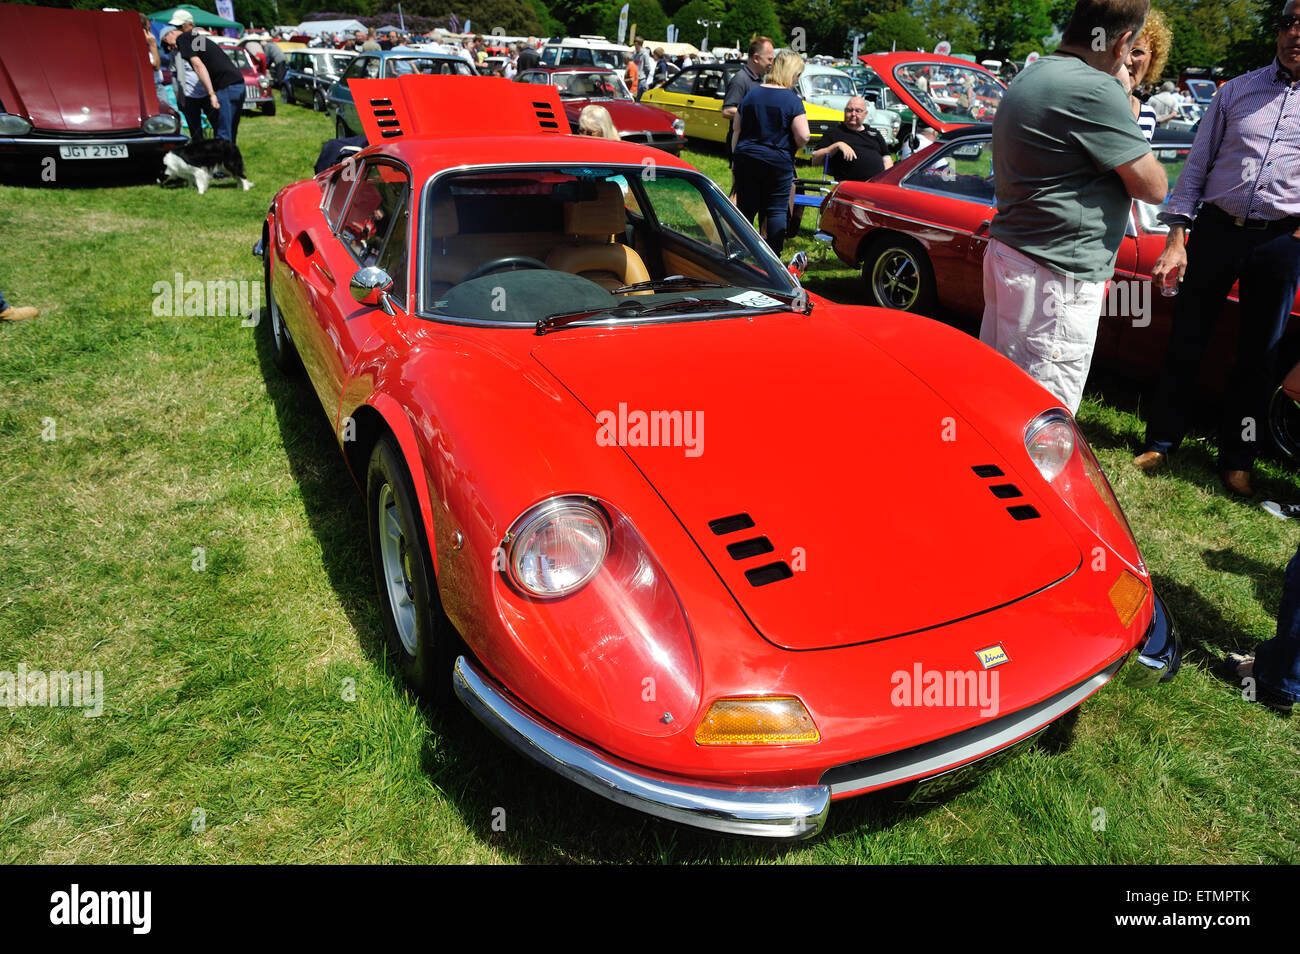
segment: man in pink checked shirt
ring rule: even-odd
[[[1240,332],[1235,367],[1224,398],[1219,444],[1221,478],[1227,490],[1239,496],[1251,496],[1250,472],[1257,453],[1257,436],[1263,433],[1267,400],[1284,369],[1278,367],[1279,346],[1300,281],[1300,56],[1300,0],[1289,0],[1278,20],[1277,58],[1268,67],[1237,77],[1220,88],[1201,123],[1191,154],[1160,219],[1171,226],[1166,246],[1151,273],[1155,285],[1174,285],[1184,274],[1154,405],[1147,426],[1145,451],[1133,460],[1138,469],[1152,471],[1179,446],[1185,432],[1187,411],[1193,402],[1203,354],[1234,282],[1239,282]]]

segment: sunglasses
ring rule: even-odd
[[[1280,17],[1278,21],[1278,32],[1288,32],[1300,23],[1300,16],[1294,15]]]

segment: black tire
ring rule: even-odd
[[[936,303],[936,287],[934,274],[928,256],[920,245],[906,236],[892,234],[882,236],[871,243],[863,257],[862,277],[870,303],[887,308],[925,314],[931,313]]]
[[[267,332],[272,361],[283,374],[293,377],[302,371],[301,360],[283,319],[273,294],[271,261],[272,253],[269,236],[264,235],[264,288]]]
[[[352,136],[346,125],[341,115],[337,115],[336,118],[336,138],[346,138]]]
[[[263,105],[263,115],[268,116],[275,116],[277,109],[277,104],[273,98]]]
[[[1300,460],[1300,404],[1285,393],[1279,384],[1270,400],[1267,414],[1269,434],[1274,445],[1283,456],[1291,460]]]
[[[379,439],[371,455],[366,480],[367,518],[374,575],[383,619],[387,651],[408,684],[418,695],[439,704],[451,696],[451,669],[456,645],[454,633],[442,610],[427,539],[410,476],[394,437],[386,433]]]
[[[313,96],[313,109],[315,112],[322,113],[326,111],[327,105],[324,92],[316,90]]]
[[[281,101],[286,105],[293,105],[293,99],[291,89],[288,85],[281,86]]]

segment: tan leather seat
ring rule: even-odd
[[[621,188],[614,182],[597,183],[596,199],[580,202],[567,202],[564,207],[565,233],[571,237],[570,241],[553,249],[546,259],[546,264],[553,269],[566,271],[588,279],[609,290],[625,285],[649,280],[650,275],[642,259],[634,249],[615,241],[615,237],[624,233],[626,226],[625,206]]]

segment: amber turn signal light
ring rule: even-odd
[[[1122,624],[1127,627],[1145,602],[1148,592],[1146,584],[1135,574],[1125,568],[1109,591],[1109,597]]]
[[[697,727],[696,742],[701,745],[742,745],[809,744],[819,742],[819,732],[807,710],[799,699],[792,696],[771,696],[720,699],[713,703]]]

